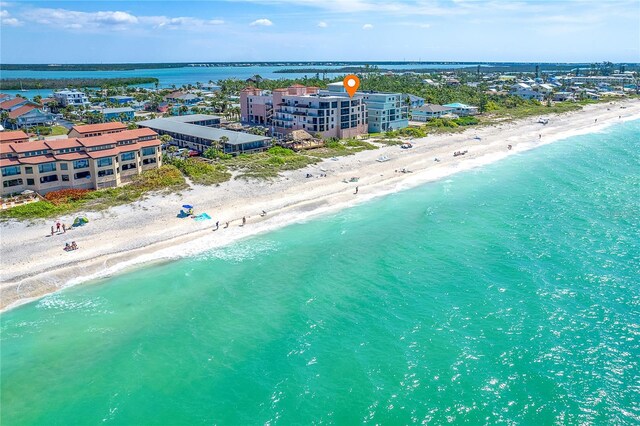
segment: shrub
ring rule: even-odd
[[[45,199],[55,205],[66,204],[75,201],[77,201],[85,197],[90,191],[86,189],[64,189],[62,190],[54,191],[47,193],[44,197]]]

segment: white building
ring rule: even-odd
[[[66,88],[65,90],[54,92],[54,97],[60,105],[65,107],[70,105],[75,106],[85,106],[90,104],[88,98],[84,92],[81,92],[75,89],[70,90]]]

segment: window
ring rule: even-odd
[[[10,176],[17,175],[21,174],[21,171],[20,166],[9,166],[7,167],[3,167],[2,170],[2,176]]]
[[[154,155],[156,151],[155,148],[156,147],[148,147],[142,149],[142,154],[143,156]]]
[[[40,173],[45,173],[53,171],[56,171],[56,164],[54,163],[46,163],[44,164],[40,164],[38,167]]]
[[[121,154],[121,160],[124,161],[131,160],[135,159],[135,152],[126,152],[128,153]]]
[[[78,169],[87,168],[89,167],[89,160],[87,159],[84,159],[80,160],[76,160],[73,162],[74,166],[74,169]]]
[[[64,181],[69,181],[69,175],[61,175],[61,180]]]
[[[122,171],[136,168],[136,164],[134,163],[130,163],[128,164],[124,164],[122,167]]]
[[[27,167],[25,167],[25,173],[28,174],[33,174],[33,167],[29,166]]]
[[[60,169],[63,170],[68,170],[68,164],[66,163],[61,163],[60,165]]]
[[[48,175],[50,176],[41,177],[40,179],[40,183],[46,183],[58,181],[58,176],[56,175]]]
[[[8,188],[6,187],[11,187],[15,186],[22,185],[23,181],[22,179],[13,179],[11,180],[7,180],[3,182],[3,187]]]
[[[97,166],[100,167],[111,166],[113,163],[113,159],[109,157],[110,158],[102,158],[97,160]]]
[[[115,174],[114,173],[113,169],[105,169],[107,170],[102,170],[98,171],[98,177],[102,177],[107,176]]]
[[[74,177],[74,179],[78,179],[89,178],[90,176],[90,172],[88,171],[83,171],[85,172],[80,172],[75,174]]]
[[[156,159],[154,158],[145,158],[147,159],[143,159],[143,165],[151,164],[156,163]]]
[[[28,178],[27,181],[27,185],[34,185],[35,183],[34,179],[30,178]]]

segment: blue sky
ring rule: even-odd
[[[640,62],[640,0],[523,0],[517,1],[495,0],[481,1],[469,0],[258,0],[184,1],[0,1],[0,62],[8,63],[188,62],[192,61],[379,60],[571,62]]]

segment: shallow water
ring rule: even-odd
[[[435,424],[638,424],[640,420],[640,308],[640,125],[638,121],[541,147],[494,164],[318,219],[247,240],[195,257],[145,268],[93,284],[74,287],[1,315],[1,424],[267,424],[358,423],[403,424],[429,422]]]

